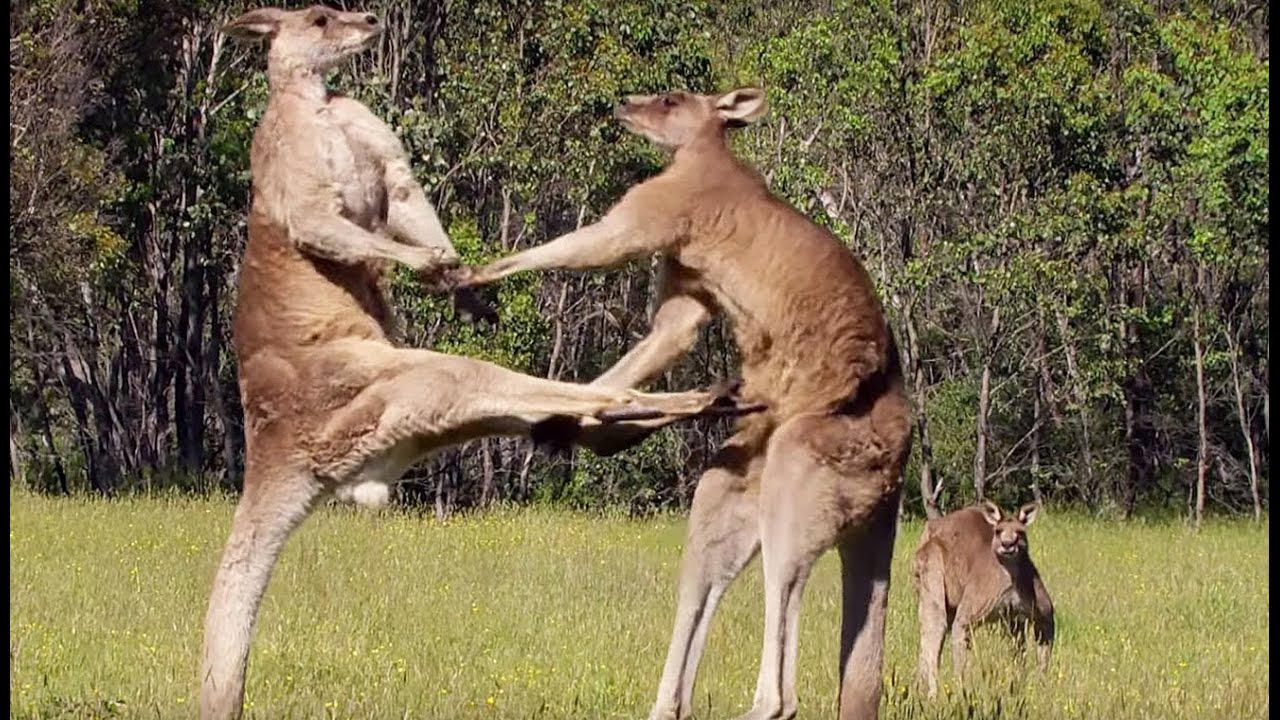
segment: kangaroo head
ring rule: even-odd
[[[720,134],[724,128],[745,126],[764,115],[767,110],[764,91],[757,88],[741,88],[719,95],[703,95],[679,91],[640,96],[630,96],[614,110],[614,115],[627,130],[642,136],[669,150],[676,150],[709,133]]]
[[[1014,561],[1026,556],[1028,551],[1027,528],[1034,520],[1039,510],[1039,504],[1034,502],[1023,505],[1014,516],[1005,515],[997,504],[985,500],[980,507],[984,517],[993,528],[992,549],[1000,561]]]
[[[271,76],[285,78],[299,73],[322,74],[336,66],[339,62],[372,46],[384,30],[376,16],[362,12],[344,12],[318,5],[292,12],[276,8],[261,8],[249,11],[224,26],[223,31],[235,38],[269,41],[268,71]]]

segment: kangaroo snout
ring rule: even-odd
[[[652,102],[656,96],[652,95],[628,95],[623,97],[622,102],[615,107],[613,113],[615,118],[622,119],[627,115],[643,108]]]

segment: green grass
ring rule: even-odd
[[[288,544],[263,606],[250,664],[247,698],[250,718],[643,718],[655,691],[670,631],[683,519],[631,521],[536,510],[501,512],[438,522],[396,512],[377,515],[334,506],[317,512]],[[1178,523],[1116,524],[1048,510],[1031,529],[1032,550],[1058,609],[1058,643],[1047,675],[1019,671],[1003,638],[991,631],[976,638],[973,678],[960,693],[950,681],[937,703],[925,703],[911,691],[918,627],[906,567],[921,526],[904,523],[897,545],[887,638],[885,718],[1259,718],[1268,716],[1268,538],[1266,526],[1215,522],[1197,534]],[[228,500],[56,500],[10,491],[10,572],[11,718],[194,717],[198,651],[207,594],[234,507]],[[754,688],[763,615],[759,564],[755,563],[731,590],[712,630],[697,692],[698,718],[731,718],[748,709]],[[800,718],[834,717],[838,631],[838,560],[832,552],[819,563],[803,604],[799,672]],[[942,678],[951,679],[946,651]]]

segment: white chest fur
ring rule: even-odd
[[[385,190],[382,178],[384,170],[382,162],[359,143],[358,139],[326,108],[319,113],[324,129],[322,136],[322,152],[329,177],[341,200],[344,216],[369,230],[376,230],[385,223]]]

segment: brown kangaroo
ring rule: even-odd
[[[253,194],[234,322],[234,339],[245,418],[246,458],[244,490],[213,586],[206,622],[201,679],[201,717],[207,720],[241,716],[246,664],[259,603],[283,544],[320,498],[330,494],[366,505],[380,505],[406,469],[432,451],[484,435],[527,435],[536,423],[558,414],[579,417],[588,426],[601,420],[650,418],[653,425],[705,413],[733,413],[708,392],[646,394],[618,388],[584,386],[530,377],[487,362],[423,350],[394,347],[388,338],[390,313],[380,283],[391,262],[401,262],[431,276],[458,258],[426,196],[413,178],[405,152],[392,131],[359,102],[326,91],[323,74],[344,58],[371,46],[382,30],[374,15],[317,7],[290,12],[269,8],[250,11],[225,26],[232,36],[268,39],[269,102],[252,144],[251,165]]]
[[[965,508],[927,522],[913,560],[912,581],[918,598],[921,635],[918,674],[930,697],[936,696],[938,664],[942,645],[950,625],[954,671],[958,678],[963,672],[971,629],[991,621],[1001,621],[1009,628],[1021,647],[1025,640],[1026,623],[1030,621],[1036,641],[1039,666],[1042,670],[1048,662],[1055,633],[1052,601],[1029,554],[1026,530],[1038,514],[1039,504],[1032,503],[1022,506],[1015,517],[1005,516],[997,505],[987,500],[979,505]]]
[[[744,718],[791,718],[796,714],[795,673],[801,595],[813,564],[830,546],[839,546],[843,569],[840,718],[876,718],[881,694],[884,623],[902,470],[910,444],[910,420],[895,342],[870,279],[862,265],[837,238],[770,193],[760,174],[734,157],[726,143],[726,127],[745,125],[765,113],[764,92],[750,87],[715,96],[676,92],[630,98],[614,112],[623,126],[673,153],[663,173],[630,189],[600,221],[545,244],[455,275],[462,286],[491,282],[516,272],[554,268],[588,269],[616,266],[632,258],[661,253],[664,265],[651,332],[592,385],[618,388],[639,386],[666,370],[694,345],[700,328],[719,310],[730,319],[742,357],[742,399],[767,403],[768,412],[744,420],[701,476],[693,500],[673,634],[651,719],[687,718],[692,713],[694,682],[712,618],[726,588],[762,547],[766,592],[764,644],[753,708]],[[584,430],[578,440],[587,445],[610,429]]]

